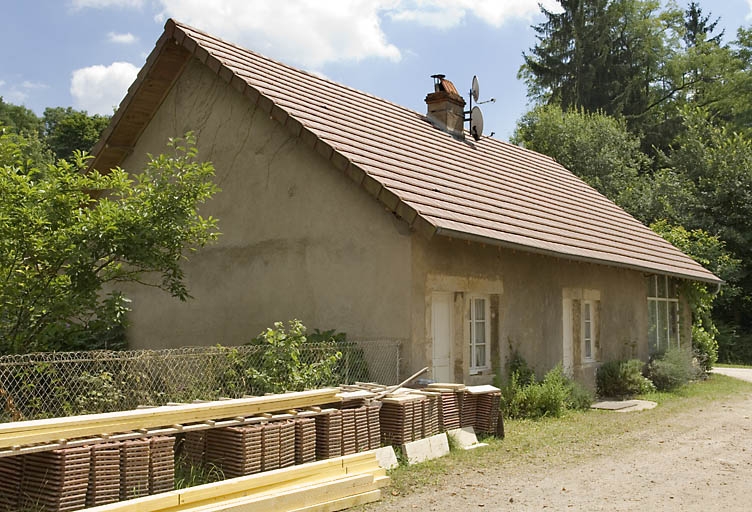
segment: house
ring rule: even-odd
[[[630,356],[642,358],[669,345],[690,345],[690,310],[678,293],[678,282],[692,280],[715,284],[720,280],[548,157],[486,136],[476,141],[464,131],[464,102],[450,81],[439,76],[426,98],[426,115],[269,59],[171,19],[94,151],[96,169],[141,167],[149,154],[163,153],[167,138],[195,130],[201,158],[213,161],[221,191],[208,207],[223,233],[218,243],[191,257],[185,272],[194,300],[183,304],[152,290],[129,290],[133,303],[129,339],[134,348],[243,343],[277,320],[300,318],[307,326],[344,331],[353,340],[389,339],[402,341],[401,374],[429,366],[435,380],[487,384],[514,350],[541,372],[561,362],[577,379],[590,384],[599,362]]]

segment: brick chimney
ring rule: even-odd
[[[452,82],[445,79],[445,75],[433,75],[435,92],[427,94],[425,100],[427,107],[427,117],[430,122],[440,129],[449,133],[456,138],[464,140],[464,127],[465,115],[464,111],[465,103],[464,99],[460,96]]]

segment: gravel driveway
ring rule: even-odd
[[[577,463],[564,460],[552,463],[542,460],[521,464],[513,468],[487,467],[481,471],[474,469],[447,476],[441,486],[427,488],[421,492],[403,497],[387,496],[383,502],[367,509],[371,511],[401,511],[408,510],[465,512],[476,510],[677,511],[752,511],[752,396],[737,397],[716,401],[699,408],[689,408],[662,420],[650,421],[648,428],[636,429],[617,450],[595,448]]]
[[[714,368],[711,372],[725,375],[747,381],[752,383],[752,368]]]

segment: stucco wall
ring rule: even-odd
[[[139,140],[138,145],[123,166],[127,169],[138,169],[146,160],[146,153],[158,154],[164,151],[167,138],[193,130],[197,135],[200,158],[212,161],[217,171],[216,181],[222,190],[202,213],[219,218],[222,235],[217,243],[192,256],[185,269],[192,300],[182,303],[161,291],[139,288],[125,290],[133,300],[128,343],[134,348],[243,343],[277,320],[300,319],[310,328],[335,329],[347,332],[351,339],[405,339],[410,329],[410,291],[404,284],[410,282],[410,236],[406,227],[365,192],[297,138],[292,137],[275,121],[253,107],[249,101],[194,60],[186,69]]]
[[[648,326],[645,276],[640,272],[592,264],[575,262],[440,237],[428,241],[415,237],[413,241],[413,312],[411,361],[405,361],[406,371],[431,364],[430,327],[430,295],[432,290],[499,295],[498,315],[493,320],[497,335],[492,327],[492,361],[496,370],[503,369],[511,348],[517,350],[541,375],[563,360],[563,290],[597,290],[600,296],[599,345],[599,361],[628,357],[647,359],[647,340]],[[464,360],[458,364],[455,378],[474,383],[489,382],[493,375],[468,376],[466,362],[469,351],[467,339],[454,339],[455,356],[460,353]],[[575,360],[574,374],[577,379],[592,385],[596,364],[585,364]],[[473,279],[457,280],[457,276],[469,276]],[[462,337],[462,331],[455,328],[455,336]],[[468,317],[461,317],[460,322],[466,322]]]

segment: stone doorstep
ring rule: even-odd
[[[401,446],[404,454],[407,458],[409,464],[413,464],[441,457],[449,453],[449,446],[446,434],[442,433],[426,438],[410,442]]]
[[[473,427],[464,427],[457,429],[453,429],[447,432],[448,435],[452,437],[457,446],[466,450],[488,445],[484,443],[479,443]]]

